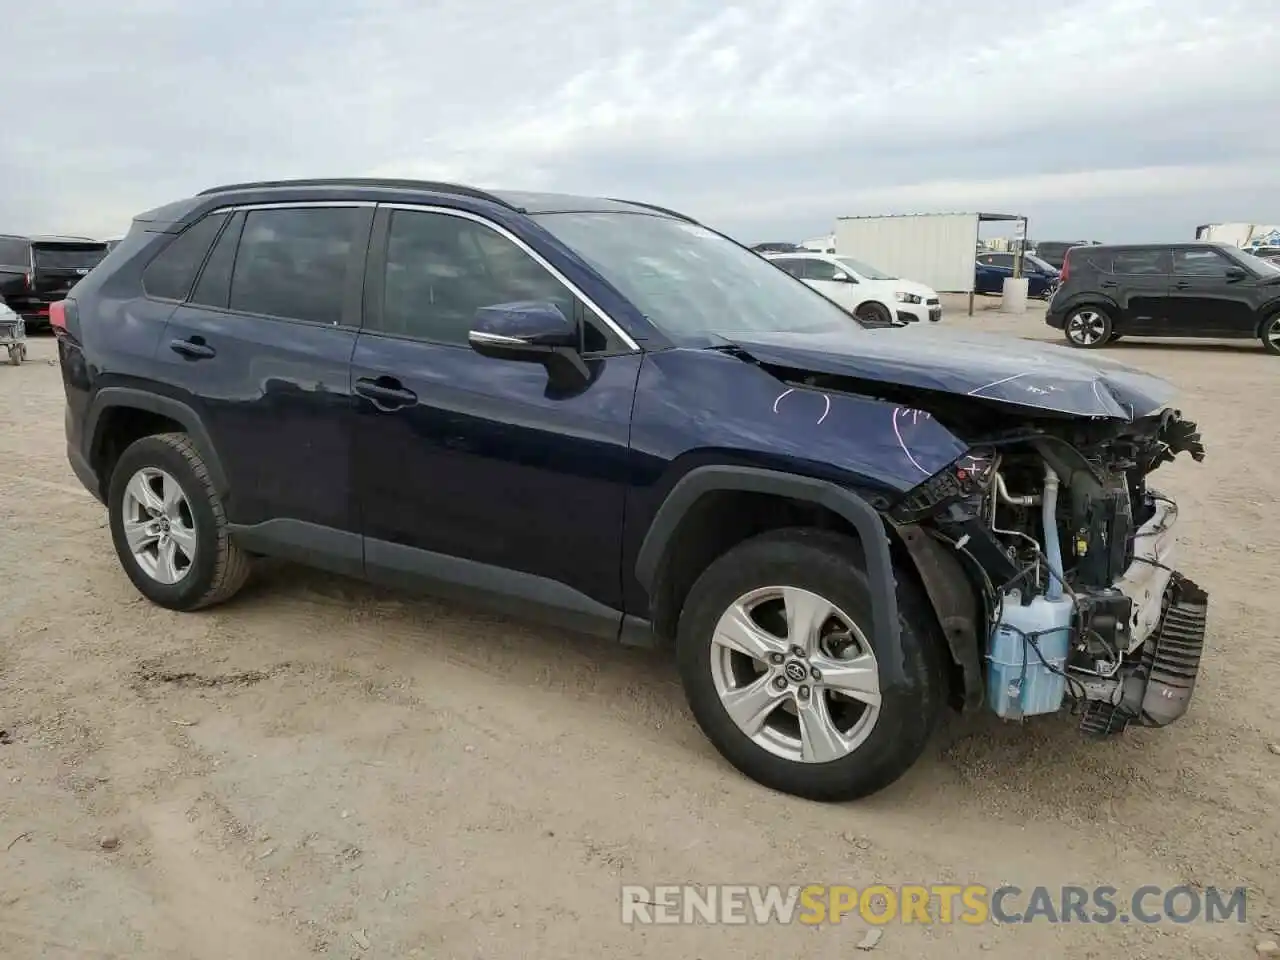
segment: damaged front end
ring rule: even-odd
[[[1199,461],[1206,455],[1196,425],[1170,409],[1143,418],[1030,417],[1018,425],[1007,407],[1000,417],[979,416],[970,398],[939,399],[929,412],[972,446],[965,456],[922,482],[888,509],[888,520],[919,569],[961,673],[966,706],[985,705],[1009,720],[1071,708],[1085,732],[1102,735],[1121,732],[1129,723],[1161,727],[1183,716],[1192,696],[1204,644],[1207,600],[1205,591],[1174,568],[1177,504],[1148,484],[1149,474],[1184,451]],[[959,570],[973,586],[968,601],[955,584]],[[900,436],[905,451],[911,437]]]

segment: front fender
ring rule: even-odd
[[[887,531],[878,512],[857,493],[828,481],[745,466],[713,465],[694,468],[677,482],[656,514],[641,545],[636,562],[636,577],[647,591],[651,591],[667,547],[686,514],[704,494],[721,491],[736,491],[766,494],[814,503],[839,515],[854,527],[861,543],[872,599],[872,643],[877,658],[886,671],[882,679],[888,686],[901,687],[909,682],[903,655],[895,580]]]

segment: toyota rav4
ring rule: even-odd
[[[282,557],[368,580],[456,596],[624,642],[671,647],[697,724],[733,766],[766,786],[821,801],[860,797],[891,784],[918,759],[943,709],[988,709],[1009,720],[1072,710],[1085,733],[1114,735],[1130,724],[1164,726],[1187,710],[1203,647],[1207,595],[1173,567],[1175,503],[1148,484],[1151,473],[1181,452],[1204,458],[1198,428],[1170,407],[1171,387],[1139,371],[1060,348],[937,330],[866,330],[831,301],[734,241],[680,214],[640,203],[386,180],[310,180],[221,186],[138,216],[125,239],[52,310],[66,397],[67,456],[78,477],[108,508],[110,536],[123,570],[143,596],[167,609],[192,610],[230,599],[260,556]]]

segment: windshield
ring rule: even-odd
[[[35,243],[32,248],[36,268],[58,269],[92,268],[106,256],[106,244],[66,245],[67,244],[49,245]]]
[[[835,258],[851,269],[857,274],[869,280],[892,280],[897,278],[855,259],[842,256]]]
[[[1047,272],[1053,272],[1057,269],[1040,257],[1032,254],[1024,254],[1024,259],[1037,267],[1042,271]]]
[[[1280,266],[1241,250],[1236,252],[1236,256],[1241,260],[1244,265],[1258,274],[1265,276],[1271,276],[1280,274]]]
[[[626,213],[575,212],[536,215],[540,224],[584,259],[644,313],[647,319],[673,340],[700,345],[736,334],[770,332],[821,333],[861,329],[852,316],[766,259],[701,226],[661,216]]]

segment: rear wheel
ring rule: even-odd
[[[876,792],[898,779],[920,757],[939,715],[944,686],[940,649],[927,624],[912,620],[924,598],[900,596],[902,664],[907,683],[887,689],[881,685],[884,672],[872,643],[871,594],[857,541],[824,531],[794,529],[769,532],[743,543],[712,563],[693,586],[681,615],[678,632],[678,658],[683,685],[697,723],[723,756],[743,774],[772,789],[818,801],[852,800]]]
[[[145,437],[131,444],[120,457],[110,476],[108,503],[112,539],[121,565],[139,592],[154,603],[173,610],[194,610],[227,600],[243,586],[249,574],[249,558],[230,541],[225,512],[213,488],[206,465],[189,437],[178,432]]]
[[[1071,346],[1086,349],[1096,349],[1106,345],[1112,336],[1112,322],[1110,316],[1103,308],[1091,304],[1073,309],[1068,315],[1064,327],[1064,334],[1067,341]]]
[[[1271,354],[1280,355],[1280,312],[1264,321],[1261,332],[1261,341],[1265,349]]]
[[[854,313],[858,319],[869,326],[879,327],[892,325],[893,319],[888,309],[879,303],[867,302],[857,307]]]

